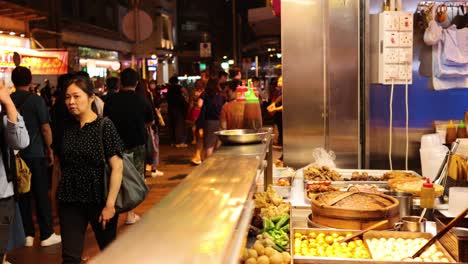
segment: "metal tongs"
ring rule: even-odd
[[[429,247],[436,241],[439,239],[451,229],[461,220],[468,214],[468,208],[465,208],[460,214],[451,221],[443,228],[433,237],[416,252],[411,258],[413,259],[418,257]]]
[[[445,188],[447,180],[448,173],[452,155],[456,152],[459,146],[460,142],[461,141],[457,140],[452,144],[452,149],[448,150],[443,161],[435,178],[433,182],[441,185]],[[443,202],[443,196],[441,196],[441,202]]]

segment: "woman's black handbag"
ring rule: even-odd
[[[149,190],[144,180],[144,176],[135,168],[133,161],[133,155],[129,154],[123,153],[123,176],[121,186],[115,204],[116,213],[121,213],[129,211],[138,206],[146,197],[149,191]],[[103,118],[100,123],[101,155],[105,163],[104,188],[104,197],[106,200],[109,191],[110,175],[110,169],[106,159],[105,161],[103,138],[103,124],[107,118]]]

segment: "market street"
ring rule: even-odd
[[[150,193],[144,202],[136,208],[135,212],[142,216],[170,192],[174,188],[195,168],[190,162],[191,157],[194,146],[192,144],[187,148],[177,148],[169,145],[164,135],[162,135],[163,144],[160,145],[161,156],[160,159],[161,165],[158,169],[164,172],[164,176],[155,178],[147,178],[147,182],[150,189]],[[45,247],[41,247],[37,238],[36,238],[34,246],[30,248],[24,247],[16,250],[7,255],[10,262],[18,264],[25,263],[46,264],[61,263],[61,244]],[[84,258],[89,258],[97,254],[99,250],[90,225],[86,233],[84,253]],[[119,225],[118,229],[119,233],[124,232],[128,225],[125,225],[125,216],[119,217]],[[58,218],[54,213],[54,230],[60,234]],[[274,149],[274,159],[279,158],[280,154],[278,150]]]
[[[165,173],[164,176],[156,178],[147,178],[147,183],[151,190],[147,198],[141,205],[136,208],[135,212],[144,217],[144,215],[151,207],[157,203],[184,179],[194,168],[190,163],[192,147],[184,148],[176,148],[166,144],[160,146],[162,166],[159,169]],[[45,247],[40,247],[37,237],[32,248],[24,247],[16,250],[7,256],[10,262],[19,264],[24,263],[49,264],[61,262],[61,244]],[[98,253],[99,250],[90,225],[86,233],[85,246],[83,257],[88,258]],[[124,232],[127,227],[124,216],[119,216],[119,233]],[[54,220],[54,228],[57,233],[60,233],[58,219],[55,215]]]

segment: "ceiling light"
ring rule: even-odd
[[[11,32],[8,34],[13,36],[17,34],[16,33],[12,31],[13,32]]]
[[[152,59],[156,59],[158,57],[154,54],[152,54],[151,57]]]
[[[227,56],[223,56],[223,59],[227,59]]]
[[[19,34],[21,35],[19,36],[24,38],[25,36],[25,34]]]

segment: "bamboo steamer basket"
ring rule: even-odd
[[[399,212],[399,201],[391,196],[381,194],[358,192],[338,192],[340,195],[334,197],[331,205],[326,204],[319,201],[320,195],[318,195],[312,199],[311,203],[313,222],[320,225],[332,228],[362,230],[380,221],[387,219],[388,223],[376,229],[385,230],[392,229],[395,223],[399,221],[400,217]],[[391,202],[391,205],[380,209],[339,208],[333,205],[342,200],[350,197],[354,195],[362,195],[366,196],[370,199],[373,199],[373,195],[379,196]]]

